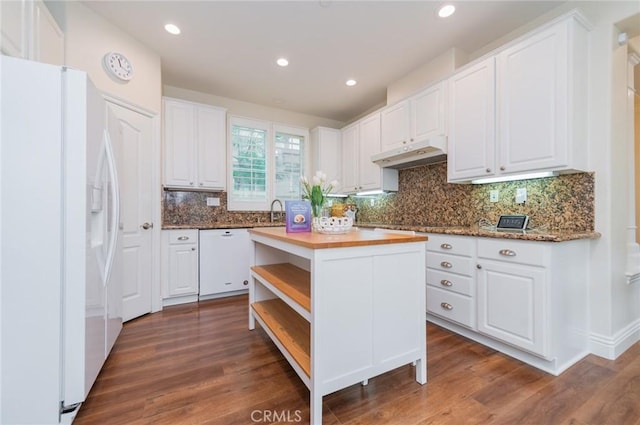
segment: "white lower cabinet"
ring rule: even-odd
[[[545,310],[546,274],[544,269],[527,266],[506,264],[497,261],[481,260],[477,283],[478,331],[507,343],[545,357],[549,357],[548,326]]]
[[[471,237],[442,235],[430,235],[427,244],[427,283],[426,294],[427,312],[437,315],[471,329],[475,329],[475,314],[476,310],[475,295],[475,287],[473,283],[475,248],[475,240]]]
[[[169,305],[187,302],[197,301],[199,288],[198,263],[199,256],[198,229],[190,229],[186,230],[162,230],[162,273],[161,273],[163,304]]]
[[[540,242],[495,238],[465,237],[430,234],[427,246],[427,317],[431,321],[548,372],[557,375],[588,354],[587,272],[589,240],[561,242]]]

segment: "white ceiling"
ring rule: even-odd
[[[445,1],[308,1],[84,1],[86,5],[161,55],[163,84],[313,115],[345,122],[386,101],[386,86],[452,47],[471,53],[565,2],[559,1],[455,1],[457,12],[446,20],[436,17],[436,10]],[[176,24],[183,30],[180,36],[169,35],[163,28],[168,21]],[[274,61],[281,56],[287,57],[291,64],[286,68],[279,68]],[[349,77],[358,80],[357,86],[347,87],[344,83]]]

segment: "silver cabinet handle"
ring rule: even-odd
[[[452,245],[451,245],[447,243],[443,243],[442,245],[441,243],[441,247],[442,249],[451,250],[453,248]]]
[[[153,223],[150,223],[147,222],[143,223],[140,227],[143,229],[147,230],[151,228],[153,228]]]
[[[190,240],[189,239],[189,237],[187,236],[181,236],[177,238],[177,240],[182,241]]]
[[[505,256],[511,257],[516,256],[516,252],[508,249],[503,249],[499,251],[499,254]]]
[[[450,263],[446,261],[444,261],[439,264],[444,268],[445,268],[449,269],[453,267],[454,266]]]
[[[450,287],[454,284],[451,281],[444,279],[440,281],[440,282],[442,286]]]
[[[453,306],[451,304],[444,302],[440,304],[441,308],[447,310],[452,310],[453,308]]]

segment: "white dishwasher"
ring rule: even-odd
[[[199,230],[199,281],[200,285],[199,294],[200,299],[214,298],[220,296],[234,295],[247,291],[250,274],[250,265],[251,241],[247,229],[217,229],[213,230]]]

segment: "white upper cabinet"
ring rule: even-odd
[[[0,49],[2,53],[11,56],[57,65],[64,65],[64,34],[45,5],[41,0],[18,0],[0,2],[0,14],[1,18],[0,33]]]
[[[586,75],[588,34],[578,14],[574,13],[522,39],[493,56],[460,72],[449,79],[449,136],[448,179],[453,182],[467,182],[471,179],[540,171],[574,172],[587,170],[586,105],[587,82]]]
[[[497,56],[497,74],[498,94],[497,101],[499,112],[498,138],[500,143],[499,168],[502,173],[514,173],[535,170],[565,170],[570,169],[587,170],[586,129],[586,80],[587,36],[585,28],[574,19],[570,18],[536,34],[505,50]]]
[[[409,99],[410,123],[410,142],[417,142],[430,139],[435,136],[446,135],[446,122],[445,118],[446,114],[446,94],[447,82],[443,81],[426,89]]]
[[[226,110],[219,108],[173,99],[163,98],[164,138],[164,186],[171,188],[210,190],[225,190],[226,164],[225,158],[226,146],[225,138]]]
[[[381,113],[381,152],[397,148],[410,143],[426,140],[432,137],[446,135],[445,122],[445,100],[446,82],[441,82],[426,89],[408,99],[383,109]]]
[[[468,68],[449,79],[448,147],[447,168],[449,181],[463,181],[480,176],[489,176],[495,173],[495,69],[494,58],[489,58]]]
[[[398,191],[398,175],[397,170],[381,167],[371,161],[371,156],[380,152],[381,129],[380,124],[380,113],[376,112],[343,129],[342,134],[343,164],[342,169],[342,193],[350,194],[365,191],[379,190]]]
[[[407,99],[389,107],[384,108],[381,112],[381,150],[382,152],[403,146],[410,142],[410,104]]]
[[[327,176],[327,181],[338,180],[338,186],[333,189],[331,193],[340,193],[342,185],[342,155],[341,134],[340,130],[324,127],[317,127],[311,130],[310,135],[313,163],[313,167],[310,174],[312,175],[317,171],[323,171]]]

